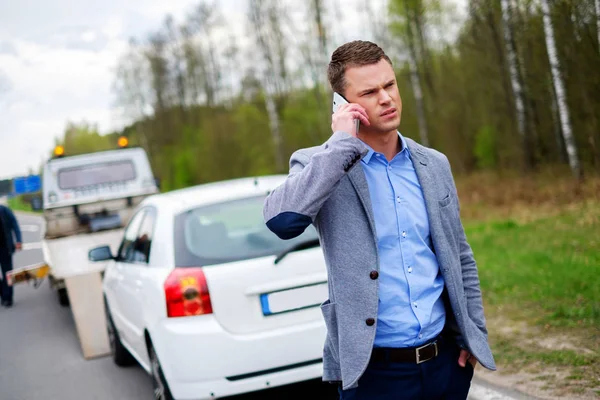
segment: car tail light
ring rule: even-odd
[[[180,317],[202,315],[212,313],[212,307],[206,279],[202,268],[175,268],[165,281],[164,286],[166,297],[167,317]]]

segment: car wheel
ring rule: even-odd
[[[151,367],[151,373],[153,385],[154,399],[157,400],[174,400],[166,380],[163,373],[162,368],[159,361],[154,349],[151,343],[148,344],[149,349],[148,349]]]
[[[109,308],[107,303],[105,299],[105,311],[107,331],[111,353],[113,360],[116,365],[124,367],[134,364],[135,360],[126,348],[122,344],[119,336],[111,316]]]

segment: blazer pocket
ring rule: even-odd
[[[450,191],[448,191],[446,195],[440,200],[438,202],[440,207],[445,207],[449,205],[452,201],[452,195]]]

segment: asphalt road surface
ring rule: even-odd
[[[12,309],[0,308],[0,400],[36,400],[41,399],[82,400],[148,400],[153,398],[150,378],[140,366],[121,368],[115,366],[109,356],[86,361],[83,357],[70,308],[59,306],[56,292],[50,289],[46,280],[39,288],[24,284],[15,287],[15,303]],[[333,387],[318,380],[254,393],[249,395],[233,397],[229,400],[278,400],[296,397],[308,399],[337,399]],[[14,255],[14,268],[43,261],[40,245],[40,217],[19,213],[18,218],[24,237],[24,250]],[[469,400],[509,400],[526,398],[517,394],[498,389],[482,382],[474,382]]]

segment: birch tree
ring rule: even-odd
[[[530,152],[528,136],[526,123],[527,119],[525,106],[524,91],[519,68],[518,53],[516,47],[512,24],[512,12],[510,0],[500,0],[501,4],[504,36],[506,49],[508,57],[508,64],[510,77],[514,98],[514,108],[516,113],[517,127],[518,133],[521,139],[522,149],[524,156],[524,162],[525,166],[528,170],[532,168],[532,160]]]
[[[420,78],[415,61],[413,57],[409,57],[408,61],[410,70],[411,82],[416,103],[417,104],[416,111],[421,143],[424,146],[429,146],[429,136],[424,104],[423,96],[420,82]]]
[[[287,87],[287,69],[286,60],[288,44],[285,39],[281,24],[281,19],[285,12],[282,4],[275,0],[250,0],[248,18],[250,27],[253,33],[256,44],[260,52],[264,67],[261,79],[265,93],[265,99],[275,156],[275,170],[282,173],[285,168],[283,153],[283,144],[280,125],[281,116],[284,106]]]
[[[192,58],[196,72],[196,79],[201,80],[204,93],[205,103],[209,108],[216,104],[218,95],[220,90],[221,78],[219,56],[216,47],[214,36],[216,28],[224,22],[216,1],[211,2],[201,1],[194,10],[188,17],[186,27],[193,36],[193,50],[188,52]]]
[[[598,40],[598,46],[600,52],[600,0],[595,0],[596,23],[596,28]]]
[[[550,13],[549,0],[541,0],[541,5],[543,16],[543,23],[547,50],[554,89],[556,93],[557,103],[562,132],[570,166],[573,174],[577,179],[582,178],[582,172],[577,152],[577,148],[572,130],[567,102],[566,93],[560,69],[560,63],[558,58],[554,35],[554,29]]]
[[[180,31],[176,26],[172,16],[168,16],[165,20],[164,24],[164,28],[167,40],[166,40],[173,69],[174,69],[173,74],[175,89],[175,95],[176,99],[175,103],[179,108],[181,121],[185,124],[186,120],[187,86],[186,81],[185,50],[180,35]]]
[[[409,3],[410,0],[392,0],[390,3],[390,13],[396,17],[391,21],[390,26],[392,30],[397,36],[401,37],[407,46],[408,50],[408,55],[407,55],[410,73],[412,87],[415,98],[416,111],[419,129],[420,140],[422,145],[426,146],[430,146],[428,126],[426,118],[426,111],[421,82],[421,76],[419,72],[418,65],[419,56],[416,42],[417,30]]]

